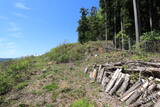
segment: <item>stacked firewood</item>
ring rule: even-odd
[[[108,63],[100,65],[96,64],[94,64],[92,68],[87,67],[84,72],[87,73],[89,73],[90,77],[91,80],[101,84],[105,92],[111,95],[116,95],[119,100],[123,102],[127,105],[131,107],[160,107],[160,79],[158,79],[160,76],[160,63],[145,62],[137,61],[133,62],[131,61],[127,61],[129,62],[124,62],[112,63],[108,64]],[[136,80],[132,80],[132,75],[133,73],[137,73],[138,75]]]

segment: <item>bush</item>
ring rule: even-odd
[[[27,84],[27,83],[23,82],[29,79],[30,78],[30,74],[29,70],[32,66],[30,65],[32,65],[31,61],[32,61],[30,57],[25,57],[27,58],[23,58],[15,60],[14,60],[7,64],[6,67],[3,68],[3,71],[0,72],[0,95],[3,94],[7,93],[9,91],[14,87],[12,86],[17,86],[15,87],[13,88],[20,89],[24,88]]]
[[[50,52],[46,54],[49,58],[51,60],[53,60],[59,63],[65,63],[78,60],[82,59],[84,55],[84,51],[85,53],[83,46],[79,44],[64,44],[57,47],[58,48],[53,48]]]
[[[12,78],[5,74],[6,73],[0,72],[0,95],[4,94],[11,90],[13,81]]]
[[[150,32],[143,33],[143,35],[141,37],[141,41],[155,41],[153,40],[157,41],[155,40],[160,40],[160,32],[152,31]]]
[[[153,32],[148,32],[143,34],[141,37],[141,41],[140,45],[142,48],[143,49],[147,51],[154,52],[160,52],[160,32],[151,31]]]
[[[94,105],[89,103],[88,100],[84,99],[81,99],[74,102],[74,103],[69,106],[71,107],[94,107]]]

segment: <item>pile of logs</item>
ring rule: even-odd
[[[84,72],[90,74],[90,79],[96,82],[101,84],[104,90],[104,92],[108,93],[110,95],[116,95],[119,100],[123,102],[127,105],[131,107],[160,107],[160,83],[160,79],[158,79],[160,75],[157,74],[160,74],[160,63],[143,62],[139,61],[134,62],[130,61],[127,62],[123,62],[113,63],[108,64],[108,63],[100,65],[95,64],[90,70],[88,67],[87,67]],[[137,80],[135,81],[132,80],[131,76],[133,72],[139,73],[138,74]]]

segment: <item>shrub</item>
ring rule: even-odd
[[[29,71],[32,64],[32,62],[31,64],[32,58],[28,57],[24,58],[23,58],[10,61],[3,69],[4,70],[0,72],[0,95],[3,94],[7,93],[9,91],[14,87],[12,86],[17,86],[13,88],[20,89],[24,88],[27,84],[27,83],[23,82],[29,79],[30,77],[30,73]]]
[[[0,95],[3,94],[4,94],[11,90],[13,81],[12,78],[7,75],[3,72],[0,72]]]
[[[69,106],[71,107],[94,107],[94,105],[89,103],[88,100],[84,99],[81,99],[74,102],[74,103]]]
[[[57,47],[58,48],[53,48],[50,52],[46,54],[49,58],[51,60],[53,60],[59,63],[65,63],[78,60],[82,59],[84,55],[84,51],[85,53],[83,46],[79,44],[64,44]]]
[[[141,41],[149,41],[160,40],[160,32],[153,31],[144,33],[143,34],[141,37]]]
[[[150,32],[144,33],[141,37],[141,44],[140,44],[143,49],[147,51],[154,52],[160,52],[160,32],[152,31]]]

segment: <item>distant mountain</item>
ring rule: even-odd
[[[4,61],[11,60],[11,58],[0,58],[0,61]]]

